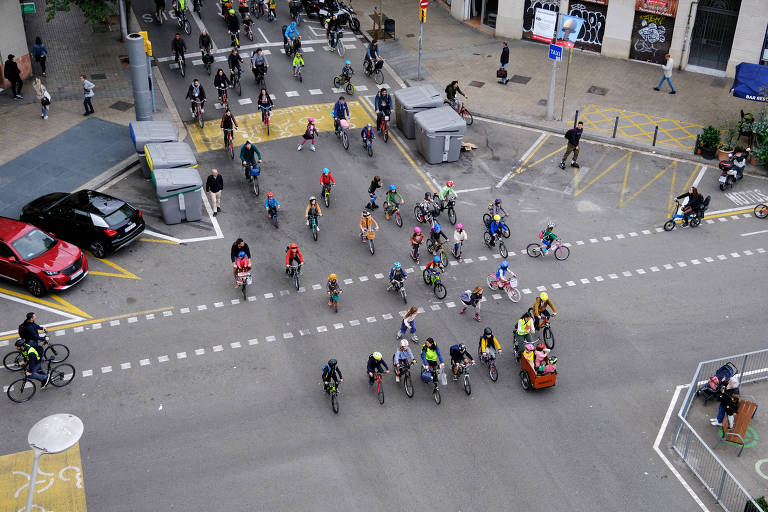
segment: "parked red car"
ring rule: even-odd
[[[23,284],[32,295],[39,298],[52,290],[64,290],[80,282],[88,273],[88,266],[85,254],[76,246],[56,238],[32,225],[9,218],[0,217],[0,277]]]

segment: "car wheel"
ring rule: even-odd
[[[96,258],[101,259],[106,256],[106,249],[101,241],[95,241],[90,244],[89,248],[91,252]]]
[[[42,281],[38,277],[30,276],[24,279],[24,284],[27,289],[33,296],[37,297],[41,297],[46,294],[46,290],[45,286]]]

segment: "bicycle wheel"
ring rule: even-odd
[[[674,229],[675,225],[674,219],[670,219],[664,223],[663,228],[666,231],[671,231]]]
[[[342,131],[341,135],[342,143],[343,146],[345,150],[348,150],[349,146],[349,140],[346,131]]]
[[[373,147],[371,143],[368,143],[367,146],[367,152],[369,157],[373,157]]]
[[[75,374],[75,370],[73,366],[67,363],[63,363],[50,369],[50,384],[56,387],[63,387],[69,384],[74,378]]]
[[[197,118],[199,127],[200,127],[202,130],[203,126],[202,109],[199,110]]]
[[[541,248],[539,244],[537,243],[531,243],[526,247],[526,251],[529,256],[534,258],[540,256],[541,256]]]
[[[501,232],[504,238],[510,238],[511,234],[511,233],[508,227],[504,225],[501,228]]]
[[[463,110],[462,114],[461,114],[465,121],[468,126],[473,124],[473,117],[471,113],[466,109]]]
[[[384,79],[383,73],[382,71],[377,69],[372,74],[372,76],[374,80],[377,85],[381,85],[383,83]],[[470,124],[472,123],[467,123]]]
[[[328,207],[330,206],[330,194],[329,190],[326,190],[323,195],[325,205]]]
[[[444,269],[448,266],[448,259],[446,254],[442,246],[440,248],[439,255],[440,259],[439,266]]]
[[[494,274],[488,274],[486,280],[488,287],[492,290],[498,290],[498,287],[496,279]]]
[[[342,42],[343,41],[337,41],[336,48],[336,50],[339,56],[342,57],[344,56],[346,50]]]
[[[435,284],[434,289],[434,293],[436,297],[440,300],[444,299],[447,295],[447,291],[444,285],[443,284],[439,282]]]
[[[36,391],[36,386],[32,381],[24,378],[15,381],[8,386],[7,392],[8,398],[17,403],[22,403],[31,399],[34,395]]]
[[[436,404],[439,405],[441,402],[441,398],[440,394],[439,389],[435,387],[433,390],[433,398]]]
[[[521,384],[524,390],[529,390],[531,386],[531,383],[530,378],[526,372],[522,370],[521,369],[520,374]]]
[[[400,294],[402,298],[404,303],[407,304],[407,300],[406,291],[404,287],[404,286],[400,288]]]
[[[254,36],[252,31],[247,31],[246,34],[249,40],[252,41],[254,40]]]
[[[350,82],[348,82],[345,87],[345,90],[348,95],[350,95],[350,96],[355,94],[355,86]]]
[[[338,89],[342,88],[341,87],[342,80],[341,77],[337,75],[338,76],[335,76],[333,80],[333,84],[334,88]]]
[[[338,311],[338,299],[336,301],[335,299],[333,303],[334,309],[334,313],[337,313]]]
[[[178,64],[179,66],[180,73],[182,77],[185,77],[185,63],[183,59],[180,59]]]
[[[368,239],[368,245],[371,255],[373,255],[375,251],[374,243],[373,239]]]
[[[471,395],[471,386],[470,379],[468,374],[465,374],[463,379],[463,383],[464,389],[467,395]]]
[[[564,246],[559,246],[554,250],[554,255],[557,260],[562,261],[567,259],[570,253],[570,251],[568,247]]]
[[[457,221],[457,217],[455,211],[453,207],[449,207],[447,210],[448,216],[448,218],[452,225],[455,225]]]
[[[258,196],[260,191],[258,176],[253,176],[252,179],[252,189],[255,195]]]
[[[45,348],[43,355],[45,359],[50,359],[54,363],[59,363],[65,361],[69,356],[70,352],[69,348],[65,345],[61,344],[52,344]]]
[[[245,300],[247,299],[246,289],[247,287],[247,283],[244,279],[241,289],[244,301]]]
[[[279,216],[275,213],[272,218],[273,224],[275,228],[278,228],[279,224],[278,217]]]
[[[499,253],[501,257],[506,259],[508,256],[508,251],[503,241],[500,240],[498,245]]]
[[[492,235],[487,231],[486,231],[483,236],[483,240],[485,245],[490,248],[493,246],[491,244],[492,240]]]
[[[187,20],[185,18],[183,29],[186,34],[189,35],[191,34],[191,23]]]
[[[542,336],[544,340],[546,347],[550,349],[553,349],[555,345],[555,340],[550,326],[546,325],[543,330]]]
[[[211,66],[209,62],[206,62],[205,67],[207,73],[210,77],[212,71],[211,68]]]
[[[762,219],[768,216],[768,206],[764,204],[758,204],[754,209],[754,215],[758,218]]]
[[[238,79],[237,82],[237,90],[238,96],[242,96],[242,83],[240,79]]]
[[[234,159],[234,150],[232,141],[231,138],[228,142],[227,147],[228,145],[228,152],[230,156],[231,159]]]
[[[10,371],[18,371],[22,369],[24,362],[24,358],[21,352],[17,351],[15,352],[10,352],[6,354],[3,360],[4,367]]]
[[[266,128],[267,134],[269,137],[270,131],[270,121],[268,117],[266,120]]]
[[[294,271],[294,281],[295,287],[297,291],[300,289],[300,283],[299,272],[298,269],[295,273]]]
[[[488,213],[487,213],[483,215],[483,222],[486,227],[488,227],[490,224],[492,220],[492,216]]]
[[[377,395],[379,403],[383,405],[385,400],[383,388],[383,384],[380,379],[378,380],[377,381]]]
[[[332,409],[335,414],[338,414],[339,410],[339,406],[338,393],[334,391],[331,395],[331,405]]]
[[[506,290],[509,300],[516,303],[520,301],[521,297],[521,293],[517,288],[513,288],[509,285]]]
[[[426,285],[430,285],[431,283],[430,278],[428,274],[426,268],[422,273],[423,280]]]
[[[385,143],[388,143],[389,138],[388,129],[385,124],[385,126],[383,132],[383,138]]]
[[[314,240],[317,241],[318,235],[317,226],[318,225],[314,224],[312,226],[312,235]]]
[[[403,225],[403,221],[401,216],[399,210],[394,213],[396,226],[397,225],[401,229]]]
[[[414,394],[414,390],[411,377],[410,374],[406,374],[403,378],[403,384],[404,390],[406,394],[409,398],[412,398]]]

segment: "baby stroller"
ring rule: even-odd
[[[717,370],[714,376],[709,379],[708,382],[701,386],[696,392],[696,396],[703,396],[705,405],[710,399],[715,397],[718,389],[721,385],[725,385],[738,371],[734,364],[730,362],[728,362]]]

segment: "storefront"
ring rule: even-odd
[[[629,57],[631,59],[661,64],[665,64],[665,55],[669,53],[676,19],[678,0],[636,0],[635,13],[631,36],[631,41]]]
[[[468,16],[469,20],[495,29],[498,12],[498,8],[499,0],[466,0],[469,8]]]
[[[542,9],[559,12],[560,6],[559,0],[525,0],[523,16],[523,26],[522,39],[532,39],[532,33],[535,17],[536,9]]]
[[[582,18],[584,23],[575,44],[575,48],[600,53],[602,46],[605,32],[608,2],[610,0],[570,0],[568,14],[574,16]]]

